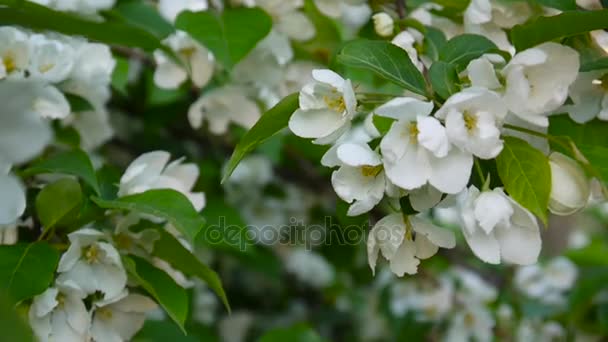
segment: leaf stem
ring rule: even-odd
[[[479,177],[480,177],[481,183],[485,185],[486,184],[486,180],[482,169],[478,159],[476,158],[475,157],[474,161],[476,172],[477,172]]]

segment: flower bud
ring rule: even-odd
[[[549,210],[556,215],[569,215],[584,207],[587,204],[590,193],[590,189],[589,182],[583,170],[577,162],[570,158],[558,152],[553,152],[549,158],[552,177],[552,185],[549,204]]]
[[[374,27],[377,34],[381,36],[386,37],[392,35],[394,28],[394,22],[392,18],[388,14],[383,12],[380,12],[373,15],[372,18],[374,23]]]

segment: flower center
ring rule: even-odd
[[[603,90],[603,91],[608,92],[608,74],[605,74],[599,78],[592,81],[592,84],[598,87]]]
[[[346,105],[343,97],[336,89],[332,89],[331,94],[323,96],[323,100],[327,106],[329,108],[334,111],[338,113],[344,113],[346,109]]]
[[[196,52],[196,48],[194,47],[187,47],[179,50],[179,54],[188,59]]]
[[[98,244],[93,244],[86,248],[85,249],[83,253],[86,261],[86,262],[90,264],[97,263],[101,262],[102,252],[97,245]]]
[[[58,293],[56,297],[56,301],[58,302],[57,307],[59,308],[63,308],[65,304],[66,298],[64,294],[62,293]]]
[[[13,54],[8,54],[4,56],[3,57],[3,63],[7,74],[13,72],[15,69],[16,71],[16,63],[15,58],[11,55]]]
[[[96,316],[103,320],[109,320],[111,319],[113,315],[112,310],[111,310],[107,308],[101,308],[96,311]]]
[[[118,248],[123,250],[127,250],[131,248],[133,244],[131,237],[126,234],[122,233],[121,233],[114,237],[114,239]]]
[[[418,138],[419,130],[417,127],[417,123],[415,122],[410,122],[407,127],[407,132],[405,133],[409,136],[410,140],[411,143],[414,144],[417,142]]]
[[[374,177],[378,175],[382,170],[383,168],[382,164],[375,166],[369,165],[365,165],[361,167],[361,173],[366,177]]]
[[[468,113],[470,112],[465,111],[463,114],[463,118],[465,125],[466,128],[470,135],[473,132],[477,125],[477,118],[475,115]]]
[[[467,312],[464,317],[464,322],[465,326],[469,327],[469,328],[473,327],[473,326],[475,322],[475,317],[469,312]]]

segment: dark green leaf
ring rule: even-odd
[[[23,176],[27,176],[44,173],[59,173],[71,175],[79,177],[93,189],[99,195],[99,187],[93,166],[87,154],[80,150],[70,150],[72,151],[63,152],[41,161],[35,163],[23,172]]]
[[[459,91],[459,82],[460,82],[456,68],[451,64],[441,61],[437,61],[430,66],[429,73],[429,79],[434,91],[443,99],[447,99],[453,94]]]
[[[111,45],[117,45],[142,49],[149,52],[159,49],[168,50],[162,46],[158,38],[144,30],[121,23],[102,22],[89,20],[64,12],[56,11],[44,6],[27,1],[1,0],[0,4],[9,5],[0,9],[0,24],[5,25],[17,25],[36,30],[50,30],[68,35],[83,36],[89,39]]]
[[[129,62],[126,58],[115,57],[116,65],[113,71],[112,76],[111,84],[113,88],[123,96],[127,96],[127,88],[129,81]]]
[[[90,102],[84,98],[78,95],[66,93],[64,93],[65,98],[67,99],[70,105],[70,108],[71,112],[75,112],[90,111],[94,110],[94,108]]]
[[[220,279],[217,274],[206,265],[201,262],[198,258],[189,251],[176,239],[170,234],[163,229],[160,229],[160,239],[154,243],[154,255],[168,262],[176,269],[188,275],[197,277],[205,282],[220,298],[228,311],[230,311],[230,307]]]
[[[395,119],[377,115],[374,115],[372,119],[373,123],[376,128],[381,134],[382,135],[386,134],[392,125],[394,123]]]
[[[577,5],[575,0],[537,0],[539,4],[544,5],[542,6],[558,9],[564,11],[575,10],[577,9]]]
[[[113,200],[106,200],[95,197],[91,199],[101,208],[110,209],[118,209],[135,211],[159,217],[169,221],[178,231],[186,236],[190,241],[194,241],[195,237],[205,224],[204,220],[196,211],[187,197],[181,193],[171,189],[153,189],[145,192],[123,197]]]
[[[548,159],[542,152],[533,147],[528,143],[521,139],[513,137],[505,137],[503,150],[496,159],[497,169],[506,190],[512,198],[522,206],[537,216],[545,223],[547,222],[547,210],[551,186],[551,174]]]
[[[307,326],[303,324],[299,324],[288,328],[280,328],[272,330],[263,335],[259,340],[259,342],[281,342],[285,341],[298,342],[320,342],[324,341],[314,330]]]
[[[166,37],[173,33],[175,30],[171,24],[165,20],[155,8],[150,5],[139,0],[134,0],[130,1],[120,1],[109,13],[110,16],[116,19],[120,19],[133,26],[136,26],[149,32],[161,39]]]
[[[43,292],[51,285],[59,259],[59,255],[57,251],[45,242],[37,242],[30,244],[20,244],[8,246],[0,246],[0,288],[10,296],[10,300],[17,302],[30,298]]]
[[[433,61],[437,61],[439,58],[439,52],[443,47],[446,44],[447,40],[443,32],[437,28],[431,27],[426,27],[426,33],[424,39],[424,54],[431,58]]]
[[[227,8],[220,14],[210,11],[195,12],[185,11],[178,16],[175,23],[175,27],[188,33],[211,51],[214,55],[226,68],[230,69],[253,49],[257,43],[269,33],[272,26],[272,19],[262,10],[258,8]]]
[[[608,28],[608,9],[594,11],[568,11],[554,16],[546,17],[539,17],[534,20],[520,25],[516,25],[511,31],[510,35],[511,41],[518,52],[545,42],[585,33],[591,31],[601,29]]]
[[[3,292],[0,296],[0,328],[3,332],[3,337],[1,338],[5,341],[31,342],[35,342],[33,333],[29,325],[24,317],[20,317],[19,313],[15,309],[13,303]]]
[[[450,39],[441,49],[439,53],[439,60],[451,64],[459,71],[465,70],[469,62],[487,53],[497,53],[509,58],[490,40],[480,35],[472,34],[463,34]]]
[[[411,61],[407,53],[402,49],[386,41],[361,39],[350,42],[345,45],[338,56],[338,61],[347,66],[367,69],[373,72],[387,80],[415,93],[426,96],[426,84],[423,76]]]
[[[592,71],[595,70],[608,69],[608,57],[605,57],[593,60],[586,63],[581,64],[579,71],[584,72]]]
[[[82,192],[80,185],[77,181],[69,178],[64,178],[45,186],[39,193],[36,199],[36,211],[39,219],[43,225],[45,232],[57,224],[62,222],[71,218],[76,218],[79,210],[83,203]]]
[[[228,179],[236,167],[245,156],[247,154],[252,151],[262,143],[274,135],[287,126],[289,119],[293,113],[299,106],[298,94],[294,93],[286,97],[264,114],[256,123],[245,135],[236,146],[227,166],[222,179],[222,183]]]
[[[163,308],[167,313],[179,326],[185,334],[184,326],[188,313],[188,297],[185,289],[181,288],[168,274],[152,265],[142,258],[133,256],[123,258],[123,263],[130,276],[154,298]]]

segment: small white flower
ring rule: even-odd
[[[412,32],[408,30],[399,33],[392,39],[391,43],[401,48],[406,51],[410,59],[415,66],[418,70],[423,71],[424,65],[420,60],[416,49],[414,45],[417,41],[416,38]]]
[[[566,340],[566,330],[558,323],[553,321],[543,322],[538,319],[523,319],[517,328],[516,333],[517,341],[528,341],[549,342]],[[577,332],[576,340],[584,341],[587,340],[594,340],[594,338],[580,338]]]
[[[552,186],[550,195],[549,208],[552,213],[559,215],[570,215],[584,207],[587,203],[590,195],[590,183],[581,166],[574,160],[558,152],[553,152],[549,157],[549,162],[551,170],[551,176]]]
[[[191,71],[190,76],[194,85],[200,88],[207,84],[213,75],[214,65],[212,56],[208,50],[182,31],[178,31],[164,40],[164,41],[177,55],[184,64],[188,65]],[[166,89],[175,89],[185,82],[188,78],[188,73],[183,67],[177,64],[169,57],[159,50],[154,52],[154,56],[157,66],[154,75],[154,82],[158,87]]]
[[[472,303],[463,303],[462,307],[451,318],[449,327],[444,340],[451,342],[464,342],[472,340],[483,342],[488,342],[492,341],[493,335],[493,328],[495,325],[495,321],[491,313],[486,306],[480,303],[474,302]]]
[[[497,73],[495,69],[495,65],[504,64],[505,60],[502,56],[495,54],[485,54],[480,57],[471,61],[467,66],[466,70],[466,74],[470,81],[472,86],[475,87],[485,88],[492,90],[499,91],[503,86],[500,81]]]
[[[65,80],[70,74],[74,64],[75,58],[75,52],[71,46],[61,41],[49,39],[45,36],[41,34],[35,34],[30,37],[31,49],[31,53],[28,70],[32,77],[41,79],[51,83],[58,83]]]
[[[35,297],[29,311],[29,322],[34,332],[40,341],[47,342],[53,341],[78,342],[89,340],[88,332],[90,324],[90,315],[87,310],[83,301],[84,294],[77,289],[69,286],[50,287],[41,294]]]
[[[476,187],[472,186],[468,189],[461,211],[462,229],[464,237],[474,254],[483,261],[492,264],[499,264],[501,260],[517,264],[526,265],[535,263],[541,250],[541,241],[538,223],[533,215],[505,194],[500,188],[480,193]]]
[[[316,288],[322,288],[331,285],[334,279],[334,269],[323,257],[311,251],[299,248],[289,253],[286,262],[286,267],[287,271],[295,275],[299,280]]]
[[[386,186],[382,163],[380,155],[372,150],[367,144],[359,144],[347,143],[340,145],[337,149],[337,156],[341,164],[339,169],[333,172],[331,180],[337,195],[343,200],[350,204],[347,214],[349,216],[356,216],[368,212],[382,200]]]
[[[379,35],[385,37],[392,36],[394,29],[394,22],[391,16],[384,12],[380,12],[373,15],[372,18],[374,25],[375,32]]]
[[[84,14],[94,14],[102,10],[110,9],[114,4],[116,0],[82,0],[78,1],[72,0],[54,0],[50,5],[54,8],[61,11],[65,11],[76,12]]]
[[[180,12],[187,10],[194,12],[208,10],[208,0],[160,0],[158,3],[158,11],[164,18],[173,23],[177,17]]]
[[[579,66],[579,56],[577,51],[569,47],[552,42],[548,42],[523,51],[515,55],[502,71],[506,79],[506,87],[504,95],[504,99],[509,110],[524,120],[539,126],[548,127],[547,114],[559,108],[567,100],[569,86],[574,82],[578,74]]]
[[[40,89],[38,95],[33,104],[33,108],[42,118],[57,119],[62,119],[67,117],[72,112],[69,104],[63,93],[53,86],[51,85],[46,85]]]
[[[118,251],[109,243],[101,241],[105,235],[100,231],[88,228],[84,228],[68,235],[71,244],[69,248],[62,256],[59,262],[57,283],[61,285],[74,284],[79,289],[87,294],[92,294],[100,290],[104,295],[104,300],[109,300],[118,296],[122,293],[126,285],[127,276]]]
[[[489,159],[494,158],[502,151],[503,142],[500,136],[500,126],[507,113],[507,109],[499,96],[495,93],[483,88],[468,88],[451,96],[436,114],[438,118],[445,119],[446,132],[450,142],[460,148],[482,159]]]
[[[569,96],[573,103],[562,107],[563,111],[568,113],[573,120],[579,123],[585,123],[597,117],[603,120],[608,120],[608,77],[606,73],[601,71],[593,71],[589,72],[580,72],[575,82],[569,87]]]
[[[117,301],[110,303],[104,303],[95,307],[90,330],[91,337],[97,342],[115,342],[130,341],[133,337],[142,327],[146,318],[145,314],[149,311],[153,310],[157,307],[156,303],[149,298],[139,294],[130,294],[125,297]]]
[[[516,288],[527,296],[531,298],[537,299],[545,303],[556,305],[564,304],[566,299],[565,292],[571,289],[575,282],[578,274],[576,266],[568,259],[564,257],[553,258],[547,265],[532,265],[521,267],[516,270],[514,281]]]
[[[405,273],[415,274],[421,259],[427,259],[437,253],[439,247],[452,249],[455,245],[455,238],[453,232],[435,226],[419,217],[411,216],[404,217],[401,213],[395,213],[387,216],[377,222],[370,232],[367,243],[368,263],[374,273],[379,251],[389,262],[391,271],[401,278]]]
[[[29,63],[30,53],[31,47],[27,35],[18,29],[8,26],[4,26],[0,28],[0,80],[8,76],[23,77],[23,74]]]
[[[183,159],[178,159],[168,164],[170,157],[170,153],[163,151],[153,151],[141,155],[130,164],[121,178],[118,196],[125,196],[139,193],[154,189],[173,189],[185,195],[190,201],[195,209],[199,212],[205,205],[205,197],[203,192],[196,193],[190,192],[199,175],[199,170],[196,164],[188,163],[182,164]]]
[[[188,119],[192,127],[196,129],[200,128],[204,120],[208,122],[209,131],[214,134],[218,135],[227,133],[230,123],[233,123],[243,128],[250,129],[257,121],[261,115],[260,110],[256,103],[250,99],[243,93],[243,89],[232,85],[228,85],[223,87],[214,89],[204,94],[190,106],[188,113]]]
[[[403,317],[410,311],[415,311],[417,320],[424,321],[436,321],[440,320],[448,314],[453,307],[453,300],[454,290],[453,281],[445,276],[441,276],[437,281],[430,284],[412,281],[394,283],[391,287],[391,291],[392,299],[390,303],[391,312],[398,317]]]
[[[315,33],[315,28],[310,19],[303,13],[298,10],[303,6],[303,0],[284,0],[280,1],[272,0],[256,0],[256,5],[262,8],[273,18],[274,24],[274,28],[279,34],[284,35],[291,39],[299,41],[305,41],[314,37]]]
[[[294,112],[289,121],[289,127],[295,135],[306,138],[316,138],[315,143],[322,144],[327,144],[334,141],[350,128],[351,121],[356,112],[356,98],[350,80],[346,80],[331,70],[313,70],[312,74],[315,81],[304,86],[299,95],[299,102],[300,108]]]
[[[18,178],[11,174],[5,174],[4,171],[0,171],[0,225],[4,225],[13,223],[24,213],[26,206],[26,202],[25,189]]]
[[[407,190],[412,190],[429,183],[441,192],[453,194],[460,192],[466,185],[470,177],[473,159],[471,154],[460,149],[450,146],[445,128],[441,124],[437,119],[429,115],[433,108],[433,104],[410,98],[395,98],[375,110],[376,115],[397,119],[382,140],[380,145],[386,174],[389,180],[396,185]]]

